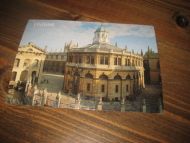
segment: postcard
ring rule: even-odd
[[[111,23],[75,21],[61,20],[29,20],[24,31],[12,68],[12,77],[11,75],[6,98],[6,103],[11,104],[33,106],[39,106],[61,108],[81,109],[88,110],[109,111],[132,112],[139,112],[160,113],[163,109],[162,86],[160,68],[159,58],[154,27],[149,25],[121,24]]]

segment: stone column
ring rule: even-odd
[[[101,111],[102,109],[102,103],[103,105],[102,101],[102,97],[101,96],[98,104],[97,109],[97,110]]]
[[[36,85],[34,87],[34,93],[32,101],[32,105],[34,106],[35,104],[35,99],[37,94],[39,94],[39,91]]]
[[[17,70],[16,72],[17,72],[15,80],[15,82],[18,82],[20,79],[21,74],[21,70]]]
[[[42,104],[40,105],[44,106],[46,104],[47,98],[47,89],[45,89],[43,90],[43,94],[42,98],[43,96]]]
[[[98,55],[96,54],[94,58],[95,65],[99,64],[98,63]]]
[[[109,62],[108,60],[108,66],[111,67],[112,66],[114,61],[114,57],[110,54],[109,54],[108,58]]]
[[[125,100],[126,99],[122,98],[121,105],[121,112],[125,112]]]
[[[57,104],[57,108],[61,107],[60,106],[61,94],[60,90],[59,93],[58,93],[56,98]]]
[[[26,94],[28,94],[28,91],[31,87],[31,85],[29,81],[27,81],[25,91]]]
[[[143,99],[142,111],[146,113],[146,101],[147,100]]]
[[[75,108],[78,109],[80,109],[80,99],[81,101],[80,97],[80,93],[78,93],[77,98],[77,104]]]
[[[142,87],[145,88],[144,77],[144,73],[142,73]]]
[[[125,56],[122,55],[121,58],[121,65],[122,67],[125,66]]]
[[[39,71],[38,76],[39,74],[38,79],[38,83],[42,82],[41,81],[43,71],[44,63],[44,59],[39,59],[38,66],[39,66],[38,73]]]
[[[35,104],[35,95],[34,93],[32,100],[32,106],[36,105]]]

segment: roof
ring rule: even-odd
[[[18,51],[28,52],[32,53],[30,52],[41,53],[46,53],[46,50],[39,47],[32,43],[28,43],[27,45],[20,46],[18,49]]]
[[[106,43],[93,43],[95,44],[90,44],[80,48],[75,48],[71,49],[71,51],[75,51],[78,52],[76,51],[81,52],[96,52],[97,50],[102,51],[108,51],[112,50],[116,52],[121,52],[124,50],[113,45]]]

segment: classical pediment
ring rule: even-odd
[[[42,53],[40,54],[45,53],[47,52],[45,50],[40,48],[34,44],[29,43],[29,44],[22,46],[21,45],[18,49],[19,52],[23,52],[36,53]]]

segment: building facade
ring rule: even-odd
[[[12,71],[12,76],[9,85],[16,86],[17,83],[20,82],[28,83],[33,85],[35,84],[42,85],[43,81],[49,82],[50,87],[56,84],[53,82],[59,82],[62,90],[63,85],[64,73],[64,67],[66,62],[67,56],[65,52],[64,51],[60,52],[48,52],[44,49],[39,48],[39,47],[32,43],[28,43],[27,45],[22,46],[18,48],[18,51],[16,55]]]
[[[101,26],[95,31],[93,40],[92,44],[86,45],[88,46],[77,48],[79,47],[71,48],[67,49],[67,62],[65,67],[64,86],[64,92],[75,95],[79,93],[83,95],[83,96],[96,97],[102,98],[104,100],[108,99],[111,100],[118,100],[125,99],[127,96],[136,94],[140,90],[144,87],[144,77],[143,56],[140,54],[135,54],[134,51],[130,51],[117,47],[117,45],[111,45],[108,41],[108,32]]]
[[[161,82],[160,66],[160,62],[159,58],[158,53],[153,52],[148,46],[148,49],[144,56],[144,62],[143,60],[144,65],[144,69],[145,69],[144,73],[145,77],[145,83],[148,84],[160,84]]]
[[[12,71],[12,75],[10,83],[10,85],[14,85],[19,81],[25,82],[29,82],[33,84],[38,82],[40,79],[42,72],[44,62],[46,55],[46,54],[45,50],[41,49],[33,44],[31,43],[27,43],[29,44],[18,48],[18,52],[16,55]]]

